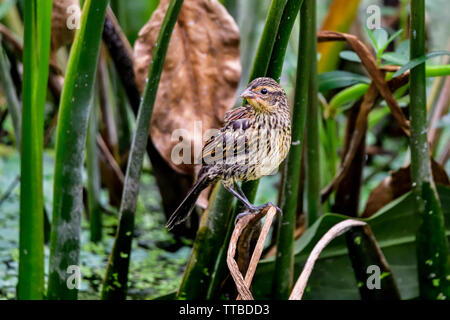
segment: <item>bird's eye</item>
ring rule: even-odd
[[[264,87],[261,91],[262,94],[267,94],[268,92],[269,91],[265,88]]]

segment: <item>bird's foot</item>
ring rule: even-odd
[[[274,207],[277,211],[277,212],[281,213],[282,212],[280,208],[272,203],[273,202],[268,202],[268,203],[255,207],[256,211],[258,212],[268,207]]]
[[[242,218],[247,215],[250,214],[256,214],[268,207],[273,207],[278,211],[276,212],[280,213],[282,212],[280,208],[272,203],[270,202],[267,203],[259,206],[250,205],[252,206],[246,206],[246,208],[247,210],[237,215],[235,219],[235,224]]]
[[[239,220],[243,218],[243,217],[248,215],[254,213],[254,212],[247,210],[243,212],[238,214],[235,219],[234,222],[235,226],[237,224]]]

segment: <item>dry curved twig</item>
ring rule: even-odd
[[[237,300],[254,300],[250,289],[249,289],[259,261],[265,241],[274,217],[277,212],[276,208],[272,206],[268,206],[256,214],[248,214],[238,221],[234,229],[227,252],[227,264],[238,291],[239,293]],[[346,232],[353,227],[367,227],[366,223],[362,221],[352,219],[348,219],[337,224],[325,233],[312,250],[288,300],[301,300],[309,278],[316,262],[324,248],[334,239]],[[244,278],[235,259],[236,250],[238,241],[244,229],[250,225],[256,223],[267,214],[267,216],[256,246],[252,256],[250,264]]]
[[[301,300],[304,292],[306,288],[307,283],[315,264],[320,254],[323,250],[332,240],[341,235],[353,227],[358,226],[364,226],[368,225],[365,222],[352,219],[348,219],[341,222],[337,224],[325,233],[313,249],[307,260],[302,272],[299,277],[289,298],[289,300]]]

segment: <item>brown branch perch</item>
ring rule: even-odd
[[[243,299],[244,300],[253,300],[253,297],[249,289],[264,247],[265,242],[274,218],[277,212],[276,208],[272,206],[268,206],[256,214],[250,214],[245,216],[238,221],[234,229],[227,252],[227,263],[231,274],[239,293],[237,300]],[[248,269],[244,278],[235,259],[236,250],[238,241],[244,229],[250,225],[248,224],[254,224],[259,222],[266,214],[267,216],[265,222],[259,237],[249,265]]]
[[[341,235],[347,231],[351,228],[357,226],[366,226],[366,223],[358,220],[348,219],[337,224],[330,229],[319,241],[315,246],[311,252],[307,260],[302,272],[299,277],[289,298],[289,300],[301,300],[310,276],[315,264],[321,253],[324,249],[332,240]]]

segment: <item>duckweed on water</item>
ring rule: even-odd
[[[184,268],[190,253],[190,247],[186,246],[173,253],[158,248],[158,243],[171,243],[175,241],[172,236],[164,227],[164,217],[161,211],[159,195],[152,176],[145,174],[142,180],[141,194],[137,208],[136,223],[136,229],[131,259],[128,295],[128,299],[149,299],[170,293],[179,286]],[[16,187],[7,199],[0,204],[0,299],[15,299],[18,267],[19,187]],[[106,267],[107,261],[113,242],[113,237],[117,221],[117,216],[104,214],[105,223],[104,240],[97,244],[89,242],[89,228],[88,221],[84,219],[82,225],[81,248],[80,256],[82,280],[80,284],[79,299],[98,299]],[[20,172],[19,156],[16,151],[8,149],[1,152],[0,157],[0,196],[2,196]],[[51,190],[53,181],[53,155],[46,152],[44,164],[44,190]],[[45,208],[52,208],[52,200],[49,196],[45,201]],[[46,273],[48,269],[48,247],[45,251]],[[108,201],[106,192],[103,192],[101,197],[104,204]]]

